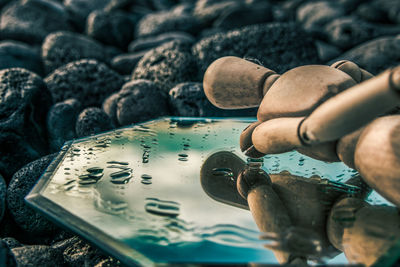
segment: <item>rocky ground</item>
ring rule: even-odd
[[[204,71],[212,61],[222,56],[233,55],[259,63],[280,73],[297,66],[307,64],[330,64],[339,59],[350,59],[374,74],[400,63],[400,0],[339,0],[335,1],[265,0],[24,0],[17,1],[0,0],[0,241],[0,266],[116,266],[120,262],[96,249],[77,237],[52,224],[25,204],[23,199],[65,141],[165,115],[190,116],[255,116],[255,110],[228,111],[215,108],[205,99],[201,82]]]

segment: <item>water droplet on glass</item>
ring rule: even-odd
[[[81,180],[77,183],[79,183],[79,185],[89,185],[94,184],[98,181],[95,179],[83,179],[85,180]]]
[[[184,162],[188,161],[188,158],[184,157],[180,157],[179,159],[178,157],[178,160]]]
[[[70,180],[66,182],[65,181],[64,185],[69,185],[75,182],[77,180]]]
[[[141,183],[147,185],[153,184],[152,183],[152,181],[151,180],[147,180],[143,179],[145,180],[141,180]]]
[[[129,165],[129,163],[128,162],[116,161],[108,161],[107,164],[112,164],[125,165]]]
[[[148,213],[161,216],[176,217],[179,215],[180,211],[180,204],[176,202],[172,201],[168,201],[160,200],[156,198],[147,198],[146,200],[145,209]]]
[[[131,176],[131,171],[129,170],[122,170],[120,171],[114,172],[110,174],[110,177],[114,179],[116,178],[129,177]]]
[[[92,168],[88,168],[86,171],[90,173],[99,173],[103,172],[103,168],[97,167],[90,167]]]
[[[189,156],[186,154],[181,153],[177,155],[180,157],[185,157],[185,158]]]
[[[212,170],[212,174],[215,176],[224,176],[233,177],[233,174],[232,169],[228,168],[215,168],[213,169]]]
[[[152,176],[147,174],[142,174],[141,177],[143,179],[152,179]]]

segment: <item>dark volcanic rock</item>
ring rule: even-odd
[[[213,25],[214,27],[226,30],[237,28],[249,25],[262,23],[269,22],[273,20],[272,5],[267,2],[257,2],[253,4],[241,5],[236,6],[238,7],[228,9],[224,12],[214,21]]]
[[[85,109],[80,113],[76,122],[75,130],[78,137],[83,137],[102,132],[109,130],[113,128],[111,121],[107,114],[101,109],[96,107],[90,107]]]
[[[17,262],[18,266],[37,266],[46,267],[63,266],[63,262],[64,263],[62,254],[52,248],[48,246],[42,245],[29,245],[31,246],[26,246],[14,248],[11,250]]]
[[[1,13],[0,26],[1,34],[3,39],[10,39],[23,41],[29,43],[41,43],[45,36],[51,32],[59,30],[71,30],[71,28],[68,21],[69,17],[63,6],[55,1],[45,0],[21,0],[19,1],[15,1],[4,7]]]
[[[41,158],[26,165],[14,174],[7,190],[7,205],[15,221],[21,229],[25,230],[26,232],[35,236],[51,236],[60,231],[60,229],[43,217],[33,209],[27,206],[24,200],[25,197],[30,191],[45,170],[51,162],[55,156],[55,153]]]
[[[39,155],[47,152],[45,118],[48,110],[52,103],[51,96],[42,79],[37,75],[27,70],[19,68],[0,70],[0,145],[2,152],[0,155],[0,172],[8,180],[14,172],[23,165],[39,156]]]
[[[132,75],[132,79],[146,79],[154,82],[167,94],[172,87],[179,83],[189,81],[196,81],[200,79],[197,76],[197,64],[193,56],[187,43],[183,43],[175,41],[165,44],[152,50],[145,54],[143,58],[139,62]]]
[[[214,20],[218,18],[224,13],[229,12],[229,10],[234,10],[244,2],[241,0],[238,1],[234,0],[198,0],[193,13],[195,17],[205,24],[211,24]]]
[[[256,116],[257,109],[228,110],[219,109],[211,104],[206,97],[204,93],[203,87],[201,83],[196,83],[191,82],[187,83],[183,83],[179,84],[172,89],[169,93],[169,101],[174,115],[180,116],[195,117],[210,117],[241,116]]]
[[[124,49],[128,46],[129,42],[132,40],[134,31],[134,24],[135,22],[134,17],[127,13],[121,12],[122,11],[107,12],[100,10],[96,10],[90,14],[87,20],[86,31],[89,36],[100,41],[105,44],[112,45]]]
[[[105,48],[98,42],[86,36],[80,34],[68,32],[56,32],[47,36],[42,46],[42,57],[47,74],[55,69],[68,63],[74,61],[81,59],[96,59],[107,63],[109,60],[109,55]]]
[[[55,102],[59,102],[71,98],[75,98],[81,102],[82,107],[95,106],[100,106],[107,96],[120,89],[123,83],[123,78],[117,73],[106,66],[106,65],[95,60],[90,60],[84,59],[78,61],[72,62],[57,69],[46,77],[45,80],[52,95]]]
[[[317,41],[316,40],[315,45],[317,49],[319,58],[322,61],[320,62],[325,62],[340,55],[342,53],[340,49],[334,46],[321,41]]]
[[[339,60],[346,59],[354,62],[362,68],[363,68],[375,75],[391,67],[396,66],[400,64],[400,35],[396,37],[382,37],[362,44],[348,51],[330,62],[331,63],[335,62]]]
[[[200,73],[199,77],[203,78],[203,74],[209,65],[215,60],[221,57],[226,56],[251,57],[256,58],[262,62],[264,66],[280,73],[298,66],[302,65],[319,63],[317,51],[310,37],[294,24],[290,23],[271,23],[269,24],[263,24],[244,27],[240,29],[217,34],[204,38],[193,46],[193,53],[200,66]]]
[[[3,218],[5,210],[6,192],[7,190],[6,183],[3,177],[0,174],[0,223]]]
[[[297,11],[297,19],[303,26],[306,31],[320,31],[324,27],[326,23],[330,22],[332,20],[342,16],[345,14],[345,10],[335,1],[310,1],[312,2],[307,2],[299,7]]]
[[[65,262],[70,266],[99,266],[97,265],[105,261],[109,261],[113,263],[111,266],[120,266],[120,262],[112,257],[104,255],[102,252],[83,241],[75,237],[68,240],[69,244],[64,250],[63,255]],[[108,266],[106,265],[99,265],[102,266]]]
[[[126,75],[131,74],[132,72],[135,68],[137,64],[143,57],[148,51],[142,51],[140,52],[133,53],[127,54],[122,54],[117,56],[112,59],[111,63],[111,67],[115,70],[121,74]]]
[[[106,7],[111,1],[109,0],[63,0],[63,3],[66,9],[70,13],[75,26],[76,27],[80,30],[82,30],[83,29],[86,22],[87,17],[92,11]]]
[[[23,245],[16,239],[12,237],[6,237],[2,239],[7,245],[10,249],[17,247],[22,247]]]
[[[367,20],[372,22],[385,23],[395,23],[400,24],[400,2],[397,0],[375,0],[371,1],[366,2],[368,3],[363,3],[358,6],[356,12],[357,15]]]
[[[50,147],[52,151],[57,151],[61,148],[65,141],[71,140],[76,137],[75,130],[75,126],[77,117],[80,111],[80,102],[75,99],[68,99],[64,101],[57,103],[51,107],[47,116],[47,125]]]
[[[104,112],[108,115],[114,125],[119,125],[119,123],[117,117],[117,104],[119,96],[119,92],[118,92],[109,96],[103,103],[102,108]]]
[[[155,83],[145,80],[134,80],[124,85],[119,93],[116,106],[116,116],[120,125],[126,125],[137,122],[144,121],[164,115],[168,114],[168,109],[166,95],[159,89]]]
[[[13,254],[8,246],[6,242],[5,242],[0,239],[0,266],[11,267],[17,266],[14,255]]]
[[[11,68],[18,67],[27,69],[41,75],[43,74],[43,70],[41,58],[39,54],[31,47],[23,43],[15,41],[0,41],[0,69]]]
[[[141,51],[145,50],[147,51],[150,49],[154,48],[171,41],[177,41],[190,43],[194,43],[195,39],[189,34],[184,32],[166,32],[168,33],[163,33],[156,36],[154,36],[139,38],[133,41],[129,44],[128,50],[131,52]]]
[[[400,26],[391,26],[385,25],[373,24],[357,19],[354,17],[343,17],[334,20],[328,24],[327,24],[324,32],[329,42],[339,47],[344,49],[348,49],[353,47],[366,41],[382,36],[391,35],[395,35],[400,33]]]
[[[164,12],[152,13],[147,15],[140,19],[136,27],[136,37],[142,37],[154,35],[171,31],[181,31],[191,33],[193,34],[199,31],[200,27],[199,23],[193,16],[186,14],[177,14],[172,11],[162,11]]]

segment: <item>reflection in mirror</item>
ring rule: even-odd
[[[381,223],[395,222],[398,215],[392,205],[366,186],[359,178],[358,173],[341,163],[326,163],[309,158],[296,152],[265,156],[262,162],[247,162],[238,145],[240,133],[253,120],[239,119],[165,118],[131,126],[67,143],[27,198],[29,203],[63,226],[77,233],[127,264],[152,265],[156,263],[276,263],[281,262],[304,263],[320,262],[339,264],[353,262],[368,258],[369,265],[397,241],[396,225],[382,227]],[[370,248],[370,235],[376,247]],[[385,218],[382,222],[374,218]]]

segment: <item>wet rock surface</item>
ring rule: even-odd
[[[90,107],[85,109],[80,113],[76,122],[75,129],[77,136],[80,137],[91,135],[109,130],[113,128],[110,118],[108,116],[102,109],[94,107]]]
[[[47,140],[46,133],[45,118],[52,101],[51,96],[43,80],[37,75],[25,69],[19,68],[8,68],[0,71],[0,146],[2,150],[0,157],[0,172],[8,179],[18,168],[47,151]]]
[[[83,107],[94,106],[100,106],[104,99],[110,94],[120,89],[123,82],[122,78],[119,74],[112,70],[106,65],[95,60],[84,60],[75,61],[68,63],[68,64],[57,69],[48,75],[45,79],[45,81],[52,95],[55,102],[59,102],[71,98],[75,98],[80,101]]]
[[[341,59],[348,59],[374,74],[400,64],[400,0],[371,0],[305,1],[297,0],[275,1],[249,0],[0,0],[0,178],[0,212],[0,266],[106,266],[119,266],[118,261],[94,248],[84,241],[65,232],[27,206],[23,199],[54,156],[41,157],[52,152],[57,152],[65,141],[108,130],[114,127],[143,121],[165,115],[190,116],[255,116],[257,110],[221,110],[211,105],[205,97],[201,83],[204,72],[211,62],[222,56],[238,56],[261,64],[279,73],[304,64],[330,64]]]
[[[51,151],[57,152],[61,148],[65,141],[71,140],[76,137],[75,128],[75,123],[80,111],[81,103],[73,98],[54,104],[49,111],[47,117],[47,127],[49,140]]]
[[[48,33],[59,30],[70,30],[72,29],[69,23],[69,16],[62,4],[49,0],[22,0],[20,1],[12,1],[2,9],[0,21],[0,28],[3,39],[9,39],[18,40],[29,43],[41,43]]]
[[[28,207],[24,200],[25,197],[30,191],[36,183],[39,178],[54,158],[56,154],[52,154],[41,158],[28,164],[16,172],[13,176],[9,184],[7,191],[7,206],[13,218],[16,223],[26,235],[39,236],[53,236],[61,230],[30,207]]]

